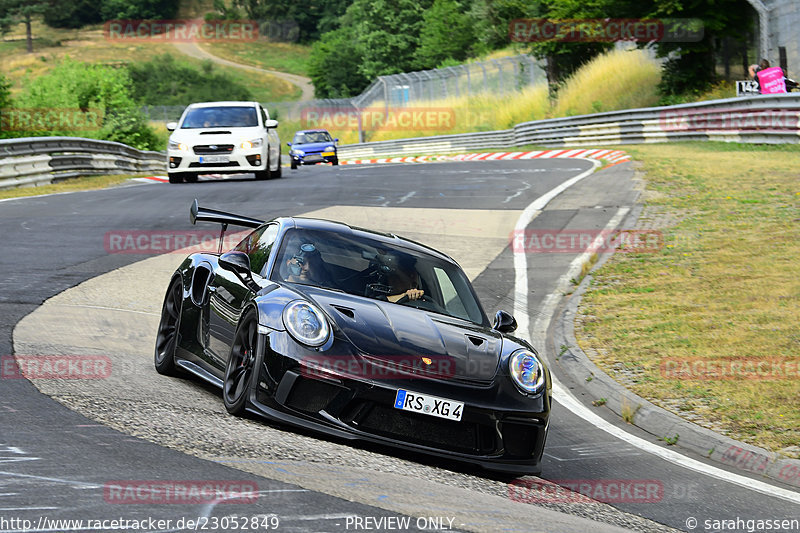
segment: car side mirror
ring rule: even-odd
[[[274,129],[278,127],[279,122],[276,120],[266,120],[264,126],[268,129]]]
[[[339,140],[340,139],[336,138],[334,139],[334,143],[337,143],[338,145]]]
[[[511,333],[517,329],[517,323],[514,317],[506,311],[500,310],[496,313],[493,325],[493,329],[494,329],[502,333]]]
[[[287,144],[287,146],[291,147],[292,145],[292,143],[290,142],[285,143]]]
[[[168,122],[166,125],[166,129],[169,131],[174,131],[176,128],[177,130],[177,122]]]
[[[246,253],[234,250],[225,253],[220,256],[218,261],[221,268],[232,272],[244,281],[252,281],[252,274],[251,274],[249,257]]]

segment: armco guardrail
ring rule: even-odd
[[[521,123],[509,130],[361,143],[339,147],[340,158],[360,158],[373,156],[439,152],[534,144],[551,147],[566,147],[682,141],[731,141],[747,143],[800,143],[800,130],[798,126],[800,114],[800,95],[785,94],[737,98],[671,106],[618,111]]]
[[[443,153],[532,144],[551,147],[572,147],[660,142],[717,140],[750,143],[800,143],[800,95],[785,94],[737,98],[673,106],[618,111],[521,123],[508,130],[383,141],[340,146],[339,159],[367,158],[391,155]],[[0,140],[0,188],[40,184],[78,175],[165,171],[165,155],[161,153],[140,151],[119,143],[67,137],[42,137],[5,140]]]
[[[22,186],[40,185],[80,175],[152,172],[166,172],[166,155],[159,152],[141,151],[120,143],[73,137],[31,137],[28,138],[0,140],[0,189]]]

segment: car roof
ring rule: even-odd
[[[314,230],[348,235],[361,236],[375,240],[390,247],[405,248],[422,254],[429,255],[456,265],[458,264],[449,256],[424,244],[389,233],[385,233],[350,225],[340,222],[314,218],[298,217],[284,217],[276,220],[282,223],[286,229],[290,228]]]
[[[296,130],[295,135],[302,133],[315,133],[320,132],[329,133],[328,130],[324,129],[309,129],[305,130]]]
[[[237,107],[248,106],[255,107],[259,105],[258,102],[252,101],[220,101],[216,102],[205,102],[193,103],[188,106],[194,108],[217,107]]]

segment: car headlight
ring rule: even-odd
[[[168,143],[168,148],[169,150],[173,150],[188,151],[188,146],[185,144],[170,140]]]
[[[532,351],[523,349],[517,351],[512,354],[508,361],[510,375],[518,388],[525,393],[534,393],[539,391],[545,383],[545,373],[543,365]]]
[[[334,151],[335,149],[335,147],[333,146],[327,146],[324,151]]]
[[[295,155],[304,156],[305,154],[306,153],[302,150],[295,149],[294,152]]]
[[[309,346],[319,346],[325,343],[330,334],[330,327],[326,318],[322,311],[315,306],[305,301],[299,300],[291,301],[284,309],[283,314],[283,320],[286,327],[290,334],[298,341]]]
[[[263,144],[263,139],[259,138],[247,141],[243,141],[240,146],[244,149],[248,149],[261,147]]]

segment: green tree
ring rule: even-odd
[[[716,80],[715,61],[715,45],[725,37],[731,37],[745,42],[755,20],[755,13],[746,0],[716,0],[711,2],[704,0],[665,0],[660,2],[654,2],[649,14],[655,18],[694,18],[703,23],[703,38],[695,42],[657,42],[658,56],[670,58],[664,64],[661,84],[659,88],[663,95],[676,95],[701,92]]]
[[[462,62],[470,56],[475,42],[475,37],[472,19],[468,14],[463,12],[462,6],[455,0],[435,0],[432,6],[424,12],[419,47],[416,52],[417,68],[426,69],[438,67],[446,61],[451,60]]]
[[[270,23],[285,24],[297,24],[297,39],[302,42],[310,42],[318,39],[322,33],[333,30],[338,26],[337,21],[353,0],[311,0],[300,2],[293,0],[233,0],[234,5],[243,9],[250,18],[266,25]]]
[[[56,28],[80,28],[89,24],[95,24],[103,21],[98,8],[98,0],[50,0],[47,8],[44,12],[44,21],[46,25]]]
[[[355,33],[352,27],[344,26],[338,29],[324,34],[319,41],[313,45],[309,60],[309,75],[315,88],[315,95],[319,98],[341,98],[355,96],[368,86],[371,80],[362,74],[357,67],[362,60],[362,51],[357,42]]]
[[[432,0],[355,0],[347,10],[341,22],[352,25],[357,39],[358,45],[362,52],[362,61],[357,67],[361,74],[371,80],[379,76],[415,70],[415,54],[419,45],[423,22],[424,10],[431,6]]]
[[[179,0],[103,0],[101,4],[100,12],[104,20],[133,20],[146,19],[153,20],[174,18],[178,12],[179,4]]]
[[[0,33],[5,34],[14,24],[24,23],[26,30],[26,38],[27,52],[32,54],[33,50],[32,21],[34,17],[45,13],[49,6],[47,1],[43,0],[0,0]]]

